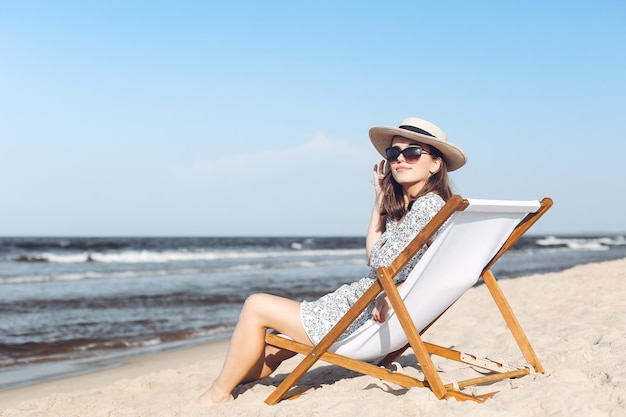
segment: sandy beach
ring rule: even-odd
[[[262,402],[302,357],[285,362],[271,378],[240,387],[235,392],[235,401],[210,409],[198,409],[193,404],[199,389],[209,383],[219,372],[229,341],[212,343],[125,359],[119,366],[91,373],[0,392],[0,417],[35,416],[59,417],[72,416],[333,416],[357,415],[362,416],[469,415],[492,416],[567,416],[578,414],[589,416],[626,416],[626,259],[612,261],[583,265],[561,272],[500,281],[504,291],[547,372],[476,388],[476,392],[501,391],[484,403],[440,401],[427,389],[404,389],[367,376],[358,375],[321,362],[299,383],[299,389],[306,389],[306,395],[271,406]],[[523,358],[484,287],[470,289],[423,337],[428,341],[496,359],[505,357],[512,366],[524,364]],[[472,370],[437,359],[445,383]],[[410,350],[399,361],[408,369],[416,364]]]

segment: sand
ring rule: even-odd
[[[224,341],[126,359],[119,367],[0,392],[0,417],[19,416],[107,416],[338,416],[409,416],[426,415],[449,416],[626,416],[626,259],[583,265],[561,272],[500,281],[501,285],[546,370],[546,374],[538,374],[476,388],[474,392],[500,391],[494,397],[481,404],[451,400],[437,400],[428,389],[414,388],[409,390],[320,362],[298,385],[307,392],[299,398],[268,407],[263,401],[299,360],[298,356],[284,363],[271,378],[237,388],[235,401],[209,409],[197,409],[193,404],[200,388],[210,382],[220,370],[229,342]],[[524,364],[523,358],[484,287],[470,289],[424,336],[425,340],[495,359],[506,358],[511,366]],[[438,359],[436,363],[443,373],[444,383],[474,370]],[[399,361],[413,373],[414,358],[410,350]]]

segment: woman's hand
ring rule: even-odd
[[[377,195],[381,194],[382,188],[382,181],[386,174],[388,169],[388,167],[385,160],[381,160],[380,164],[374,165],[373,176],[373,183]]]
[[[376,195],[366,239],[366,264],[370,266],[370,257],[372,248],[377,240],[379,239],[384,231],[385,224],[384,224],[380,214],[380,207],[384,194],[382,187],[382,182],[388,170],[388,165],[384,159],[378,164],[374,165],[373,174],[373,179],[372,183],[374,186]]]
[[[377,298],[374,309],[372,313],[372,317],[374,321],[381,323],[385,322],[390,307],[390,303],[388,297],[381,296]]]
[[[372,313],[372,317],[374,321],[381,323],[385,322],[387,317],[388,312],[391,306],[390,302],[388,297],[381,294],[377,299]],[[404,282],[401,282],[396,284],[398,291],[402,286]]]

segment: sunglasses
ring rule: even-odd
[[[397,160],[400,155],[403,155],[405,161],[410,164],[414,164],[418,162],[422,154],[431,154],[422,148],[418,146],[412,146],[401,150],[397,147],[391,147],[387,148],[385,152],[387,161],[390,163]]]

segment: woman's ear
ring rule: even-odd
[[[441,168],[441,164],[442,162],[440,158],[433,158],[431,166],[429,171],[431,175],[433,175],[437,173]]]

